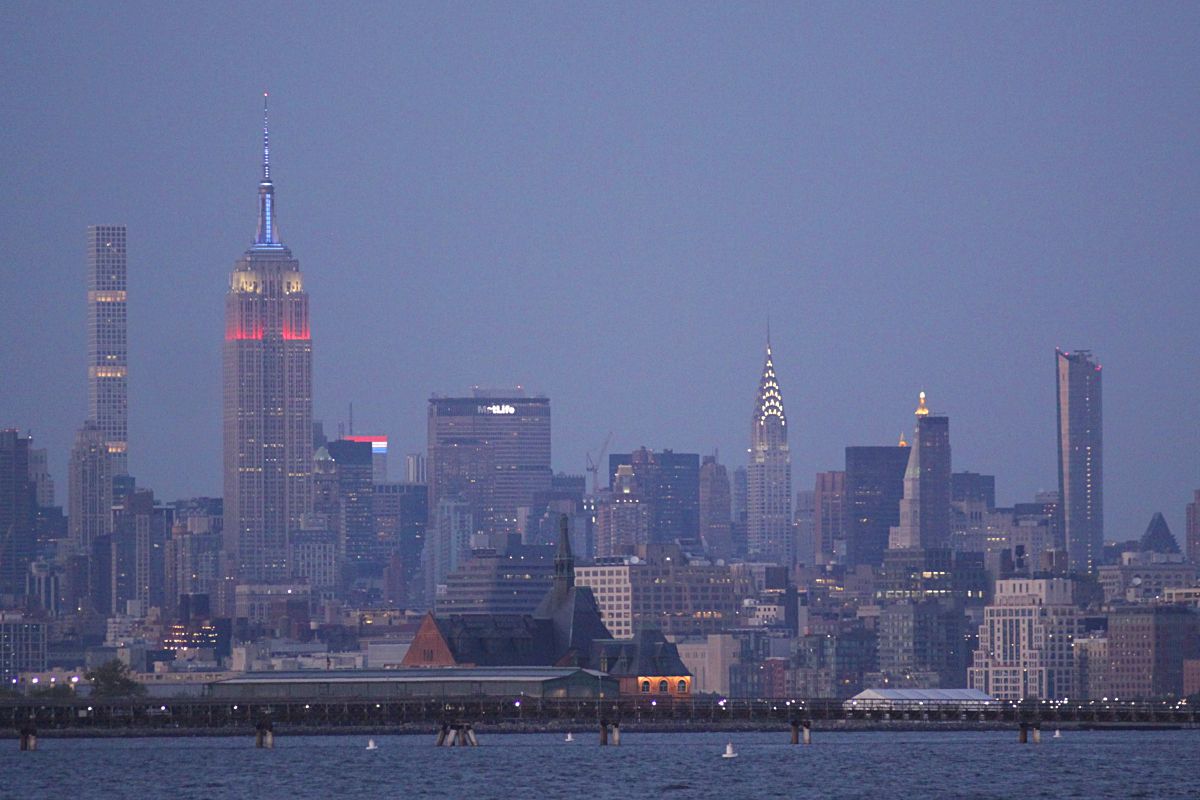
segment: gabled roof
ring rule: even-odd
[[[557,658],[555,663],[582,666],[595,666],[588,661],[591,654],[593,641],[611,639],[611,634],[603,623],[600,610],[590,587],[572,586],[564,592],[550,591],[533,615],[534,619],[547,621],[552,628],[554,648]]]
[[[456,663],[482,666],[550,666],[553,662],[553,634],[549,623],[526,615],[506,614],[485,614],[481,615],[453,615],[433,618]]]
[[[653,676],[657,675],[686,676],[691,674],[679,655],[676,645],[667,641],[661,632],[655,629],[642,629],[636,632],[633,639],[625,640],[608,639],[595,641],[593,645],[592,666],[614,676]]]

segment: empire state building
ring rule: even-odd
[[[312,429],[312,353],[308,309],[299,263],[280,241],[275,214],[275,191],[270,172],[269,143],[266,98],[264,93],[262,176],[258,188],[258,227],[254,243],[234,264],[226,300],[225,337],[223,352],[224,392],[224,543],[227,576],[247,582],[268,582],[288,579],[287,548],[289,533],[299,528],[303,516],[311,511]]]

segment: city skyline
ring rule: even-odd
[[[1161,221],[1105,252],[1099,211],[1048,238],[1049,252],[1023,266],[1007,237],[982,237],[1001,251],[981,258],[972,236],[949,236],[932,272],[953,292],[900,293],[901,277],[952,223],[906,239],[876,206],[855,217],[872,223],[872,242],[900,244],[900,255],[883,259],[855,247],[835,221],[837,204],[808,197],[808,213],[837,230],[822,236],[792,214],[743,237],[725,238],[711,206],[680,211],[687,225],[615,240],[616,251],[586,245],[614,223],[610,215],[592,235],[578,220],[529,203],[534,185],[499,173],[509,151],[521,161],[523,124],[510,123],[491,143],[471,139],[469,169],[447,167],[454,148],[437,150],[419,186],[441,216],[402,201],[395,217],[378,214],[379,175],[417,174],[413,161],[348,160],[354,148],[368,147],[375,120],[335,134],[319,117],[326,84],[304,85],[272,65],[253,76],[283,96],[289,239],[306,255],[306,277],[322,301],[313,326],[331,337],[316,355],[316,415],[331,427],[351,400],[364,427],[388,433],[398,454],[422,449],[424,406],[431,392],[459,393],[468,386],[524,383],[555,401],[554,469],[583,473],[583,456],[614,429],[613,451],[652,445],[699,453],[719,448],[731,467],[742,463],[745,393],[768,310],[772,318],[784,392],[802,420],[817,408],[822,425],[799,425],[791,444],[794,488],[805,488],[816,471],[839,468],[844,446],[891,444],[905,423],[913,392],[924,388],[955,421],[957,467],[997,475],[1001,504],[1055,487],[1054,391],[1046,361],[1050,348],[1091,348],[1106,365],[1106,537],[1135,538],[1154,511],[1162,511],[1177,532],[1197,479],[1194,374],[1162,369],[1168,352],[1189,362],[1197,347],[1183,326],[1183,312],[1196,295],[1179,253],[1195,236],[1190,226],[1163,235]],[[191,147],[182,198],[168,198],[131,163],[130,187],[106,194],[113,173],[79,169],[78,194],[54,220],[70,241],[96,221],[124,223],[129,230],[131,473],[163,497],[219,493],[219,359],[211,342],[220,325],[219,288],[228,253],[245,247],[244,216],[231,187],[244,186],[248,99],[259,89],[238,80],[200,98],[200,115],[173,101],[155,107],[169,129],[194,121],[212,149]],[[17,247],[4,282],[30,301],[5,327],[4,369],[25,379],[28,391],[6,392],[0,413],[48,450],[57,484],[66,487],[65,463],[84,411],[82,301],[77,290],[42,322],[46,285],[77,286],[82,262],[76,247],[52,254],[34,283],[15,268],[29,260],[23,233],[51,197],[34,192],[2,232]],[[787,186],[761,173],[779,153],[721,166],[719,180],[738,197],[760,197],[758,208],[795,207],[803,180]],[[503,236],[490,212],[479,230],[459,211],[486,210],[499,185],[517,189],[518,208],[538,221],[515,242]],[[719,247],[698,274],[711,285],[750,264],[719,303],[691,285],[690,251],[674,242],[686,230]],[[616,292],[626,305],[573,286],[586,273],[601,282],[623,254],[636,256],[616,276],[649,278],[644,295]],[[381,252],[398,254],[374,292],[348,266]],[[1158,188],[1172,215],[1194,210],[1194,193],[1179,195],[1151,168],[1138,179]],[[88,134],[128,165],[127,144],[113,140],[123,126],[102,115]],[[37,114],[18,113],[4,143],[7,155],[43,123]],[[1142,251],[1166,256],[1137,289],[1115,277],[1144,263]],[[596,160],[623,155],[650,168],[661,151],[616,150],[605,134]],[[536,109],[575,130],[579,111],[571,102],[561,112],[537,93]],[[810,129],[791,118],[769,125],[770,136],[799,142]],[[43,76],[47,103],[73,97],[84,110],[94,102]],[[1095,156],[1126,151],[1118,136],[1071,168],[1111,169]],[[648,196],[623,179],[599,196],[632,198],[644,210]],[[839,318],[860,300],[871,323],[860,333]],[[487,309],[474,320],[458,316],[444,300],[457,292],[469,306]],[[1000,205],[995,223],[1026,232],[1015,204]],[[945,140],[905,127],[912,154]],[[660,199],[670,199],[702,179],[689,167]],[[339,246],[367,240],[367,230],[380,240],[349,258],[338,258]],[[866,285],[882,273],[860,267],[866,255],[889,268],[876,294]],[[763,285],[779,283],[774,303],[753,303],[738,283],[761,296]],[[1107,76],[1117,63],[1096,55],[1079,70]],[[1121,198],[1144,184],[1107,170]],[[1166,131],[1147,134],[1164,149],[1178,121],[1154,118]],[[828,272],[850,264],[851,293],[839,288]],[[692,155],[737,155],[707,139]],[[934,157],[932,161],[961,180],[975,173]],[[374,224],[364,228],[333,210],[338,203]],[[1147,78],[1167,68],[1166,56],[1138,67]],[[654,307],[674,323],[649,327],[645,312]],[[344,196],[331,179],[330,163],[341,167],[340,184],[359,190]],[[1196,155],[1179,151],[1171,163],[1194,171]],[[79,168],[79,151],[57,147],[66,166]],[[967,215],[954,220],[977,233],[985,217]],[[443,237],[464,234],[478,249],[465,251]],[[1081,232],[1098,239],[1086,249],[1067,246]],[[738,255],[756,238],[767,248],[744,260]],[[951,180],[925,200],[956,197]],[[26,48],[45,45],[45,31],[34,30]],[[574,151],[550,148],[561,169]],[[680,55],[668,42],[654,66]],[[14,186],[26,167],[8,166],[5,175]],[[653,119],[686,123],[678,108]],[[1130,99],[1112,113],[1121,120],[1137,106]],[[1095,113],[1100,98],[1088,97],[1077,108]],[[521,250],[537,254],[525,278]],[[830,202],[829,173],[815,193]],[[570,283],[548,267],[566,261]],[[785,224],[805,231],[799,238],[780,235]],[[1060,96],[1041,84],[1022,83],[1029,90]],[[438,237],[413,233],[432,221]],[[889,343],[913,335],[920,348]],[[630,347],[637,341],[657,341],[666,348]],[[1008,199],[1036,199],[1036,194],[1014,190]],[[1098,36],[1114,20],[1090,22]],[[72,24],[65,33],[73,42],[84,26]],[[928,323],[918,332],[909,323],[914,314]],[[1070,282],[1086,265],[1090,282]],[[845,86],[833,75],[820,73],[830,87]],[[1168,80],[1164,92],[1192,91]],[[1064,307],[1081,294],[1083,312]],[[520,57],[509,65],[526,71],[532,64]],[[912,214],[893,207],[901,221],[916,222]],[[601,187],[589,172],[582,188]],[[168,220],[146,204],[171,210]],[[984,128],[966,125],[979,142]],[[1146,210],[1134,202],[1130,220]]]

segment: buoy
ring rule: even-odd
[[[368,750],[374,750],[378,749],[378,748],[374,739],[369,739],[366,748]]]
[[[738,754],[735,751],[731,741],[726,746],[725,752],[723,753],[722,757],[727,759],[736,758]]]
[[[574,742],[573,734],[570,732],[568,732],[564,740],[565,743],[570,743]]]

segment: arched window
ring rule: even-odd
[[[669,690],[669,683],[665,678],[659,681],[658,688],[659,693],[667,693]]]
[[[687,681],[682,679],[678,681],[677,688],[678,693],[682,694],[687,693],[688,689]]]
[[[651,686],[650,681],[644,680],[641,684],[641,692],[645,693],[649,693]]]

